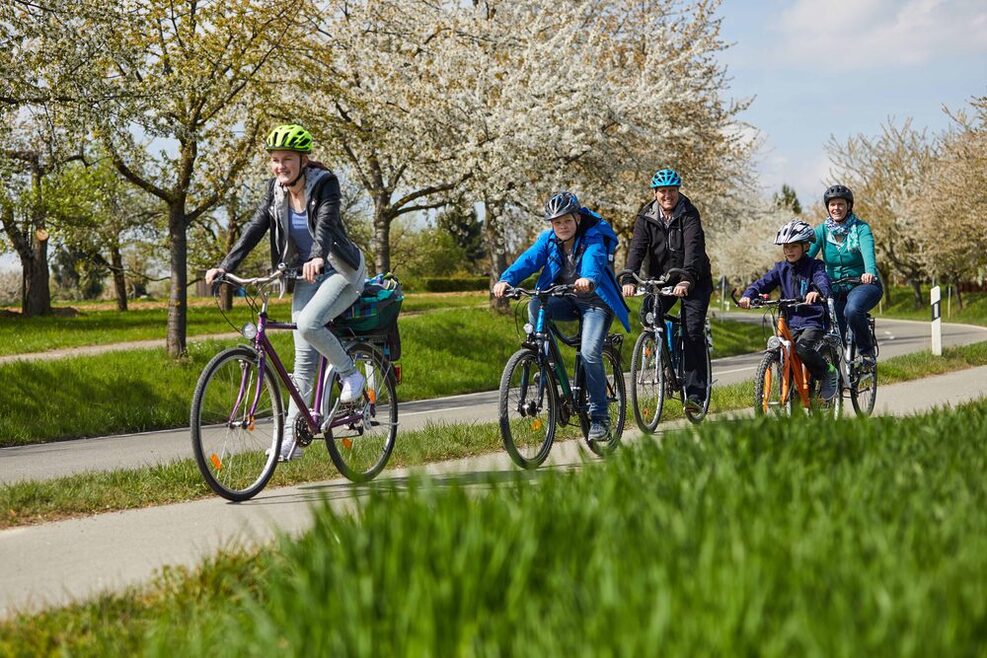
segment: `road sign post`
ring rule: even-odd
[[[942,354],[941,301],[941,289],[938,285],[931,289],[932,337],[932,353],[937,356]]]

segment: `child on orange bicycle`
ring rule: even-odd
[[[782,298],[791,299],[804,299],[809,306],[800,306],[791,310],[787,316],[788,324],[795,339],[796,352],[811,374],[820,384],[820,397],[828,402],[837,394],[838,374],[834,366],[826,361],[819,350],[826,331],[827,317],[826,307],[819,302],[822,298],[831,296],[830,285],[824,263],[808,257],[807,253],[814,238],[814,230],[810,225],[800,219],[794,219],[780,228],[774,243],[783,246],[784,261],[777,262],[770,271],[747,288],[737,303],[743,308],[751,308],[751,298],[757,295],[765,295],[780,286]]]

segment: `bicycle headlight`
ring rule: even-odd
[[[654,324],[655,318],[655,313],[652,311],[650,311],[646,314],[645,319],[647,324],[652,325]]]
[[[241,330],[242,335],[247,339],[250,340],[254,339],[257,336],[258,330],[256,325],[248,321]]]
[[[523,331],[524,331],[526,335],[531,335],[533,332],[533,325],[530,323],[525,323],[523,326]]]
[[[781,345],[781,341],[779,337],[775,336],[772,336],[768,338],[766,347],[767,351],[774,351],[779,349]]]

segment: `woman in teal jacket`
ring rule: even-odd
[[[873,358],[875,353],[865,315],[877,305],[883,294],[876,263],[873,234],[869,225],[853,213],[853,192],[844,185],[834,185],[824,192],[824,203],[828,212],[827,220],[815,228],[815,240],[808,253],[810,258],[820,253],[831,281],[846,277],[860,277],[861,284],[833,284],[832,292],[841,334],[845,340],[847,324],[852,329],[860,354],[866,358]]]
[[[617,244],[617,236],[609,225],[597,214],[581,206],[576,195],[569,192],[561,192],[546,202],[544,218],[553,226],[542,232],[534,243],[501,276],[493,291],[495,297],[502,297],[509,287],[517,285],[527,277],[542,270],[535,287],[544,289],[556,284],[573,284],[577,296],[550,298],[546,306],[547,317],[559,320],[581,320],[581,353],[585,370],[591,422],[588,438],[594,441],[607,441],[610,433],[605,376],[602,358],[603,345],[614,315],[629,331],[629,314],[612,269],[611,258]],[[530,322],[535,323],[539,306],[537,298],[529,306]]]

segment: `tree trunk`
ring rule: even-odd
[[[180,358],[187,353],[186,335],[187,329],[187,240],[185,210],[185,202],[184,197],[169,205],[169,230],[171,277],[166,342],[168,355],[173,358]]]
[[[507,261],[503,243],[499,234],[499,224],[498,207],[484,199],[485,216],[483,228],[486,247],[490,258],[489,274],[491,290],[498,280],[507,267]],[[509,313],[510,307],[508,300],[495,298],[491,292],[489,296],[490,308],[501,313]]]
[[[117,304],[118,311],[127,311],[128,307],[126,277],[125,277],[122,254],[118,245],[111,245],[110,250],[114,290]]]
[[[921,287],[921,281],[916,277],[910,277],[909,282],[913,291],[915,309],[918,309],[922,307],[924,303]]]
[[[23,282],[22,314],[27,317],[47,315],[51,314],[51,298],[49,284],[50,277],[47,256],[48,240],[46,234],[43,240],[38,239],[37,232],[31,238],[31,258],[25,262],[22,258]]]
[[[386,273],[391,271],[390,260],[390,247],[389,243],[390,227],[393,216],[390,215],[388,205],[381,194],[374,198],[375,206],[373,225],[374,235],[373,239],[376,273]]]

